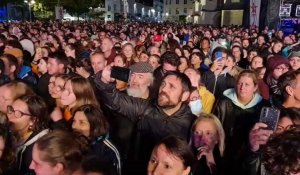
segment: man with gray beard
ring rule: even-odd
[[[144,99],[148,99],[151,98],[149,93],[149,89],[153,82],[153,69],[151,65],[149,63],[145,62],[138,62],[129,67],[131,71],[131,74],[129,82],[129,86],[127,89],[127,94],[130,96]]]

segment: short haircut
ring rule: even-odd
[[[68,68],[66,67],[70,64],[68,59],[64,53],[62,52],[56,52],[52,53],[49,53],[49,56],[47,57],[54,59],[59,63],[57,64],[63,64],[65,69],[66,68]]]
[[[299,173],[300,171],[300,138],[299,140],[300,134],[300,128],[299,126],[294,128],[289,129],[282,133],[274,135],[270,139],[264,147],[263,146],[262,153],[262,163],[265,167],[266,171],[272,175],[288,175],[291,173]]]
[[[289,71],[285,73],[279,77],[277,85],[278,85],[279,89],[280,90],[284,100],[286,100],[289,96],[289,95],[286,90],[286,87],[289,86],[294,86],[295,84],[296,78],[299,74],[300,76],[300,70],[296,70],[294,71]]]
[[[193,170],[195,159],[195,158],[190,146],[183,140],[181,138],[174,136],[168,136],[159,142],[154,148],[154,151],[160,145],[164,145],[167,151],[171,154],[177,157],[182,161],[185,168],[191,167],[191,170]]]
[[[169,63],[170,65],[178,67],[180,65],[180,61],[179,56],[174,52],[169,51],[165,52],[161,57],[161,60],[163,64],[165,63]]]
[[[188,77],[183,73],[181,73],[177,71],[168,71],[165,76],[164,78],[167,78],[165,77],[173,75],[175,76],[179,79],[180,79],[182,86],[184,92],[188,91],[189,93],[191,90],[191,83]]]

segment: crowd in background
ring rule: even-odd
[[[300,46],[299,33],[286,34],[282,31],[265,29],[260,31],[255,27],[245,28],[238,26],[217,27],[193,25],[179,25],[171,23],[123,23],[35,21],[37,22],[0,23],[0,174],[9,175],[119,175],[123,174],[176,175],[294,175],[300,174]],[[261,110],[265,107],[280,110],[279,119],[274,129],[260,121]],[[131,70],[128,81],[113,77],[116,66]]]

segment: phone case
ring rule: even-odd
[[[268,129],[275,131],[277,126],[278,121],[280,113],[280,110],[275,108],[269,107],[263,107],[261,111],[260,118],[260,122],[263,123],[267,124],[268,125]]]

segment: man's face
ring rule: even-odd
[[[102,39],[106,38],[106,36],[105,32],[100,32],[98,33],[98,37],[100,40],[104,40]]]
[[[258,39],[258,41],[257,41],[259,45],[261,45],[265,43],[265,40],[263,36],[259,36]]]
[[[176,71],[177,69],[177,67],[172,65],[168,63],[164,63],[163,66],[163,70],[164,72],[171,71]]]
[[[275,44],[274,44],[272,49],[274,53],[279,53],[281,50],[283,46],[283,44],[281,43],[277,43]]]
[[[175,107],[182,102],[183,88],[181,84],[182,84],[180,79],[179,79],[174,75],[170,75],[166,77],[165,77],[159,89],[158,104],[160,107],[167,108],[173,108]]]
[[[208,40],[203,40],[201,43],[201,48],[203,49],[207,49],[211,46],[210,45]]]
[[[52,75],[56,74],[60,72],[60,65],[57,61],[56,59],[52,58],[49,57],[48,59],[47,66],[47,70],[50,75]]]
[[[293,70],[296,70],[300,68],[300,57],[295,57],[297,56],[291,58],[290,57],[289,62]]]
[[[151,80],[150,79],[151,73],[132,73],[130,79],[129,83],[129,87],[127,88],[127,92],[130,96],[142,98],[144,94],[148,91],[150,90],[148,89],[151,84]]]
[[[108,39],[106,38],[102,40],[102,43],[100,47],[101,47],[102,52],[106,52],[112,49],[113,46],[111,41]]]
[[[106,65],[106,61],[103,55],[96,54],[96,55],[91,56],[91,59],[90,57],[92,67],[95,74],[100,71],[103,70]]]
[[[160,55],[159,48],[155,46],[153,47],[151,47],[150,51],[150,55],[155,55],[153,54]]]

